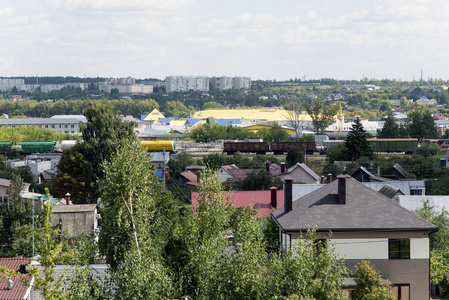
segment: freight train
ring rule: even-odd
[[[236,142],[226,141],[223,145],[223,153],[229,154],[233,154],[237,152],[246,153],[250,153],[265,154],[268,152],[272,152],[275,154],[282,154],[287,152],[291,148],[297,148],[309,154],[313,154],[317,149],[316,142],[307,141],[297,142]]]

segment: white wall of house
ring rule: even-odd
[[[331,240],[331,244],[334,245],[336,251],[340,256],[341,258],[352,259],[363,259],[367,258],[374,259],[388,259],[388,238],[368,238],[366,239],[341,239]]]
[[[429,259],[430,247],[429,242],[429,238],[427,237],[423,237],[425,238],[411,238],[410,241],[410,255],[411,259]]]
[[[360,259],[362,260],[367,258],[372,259],[389,259],[389,253],[388,238],[362,238],[352,239],[348,238],[346,239],[331,239],[331,243],[334,247],[335,251],[339,256],[340,258],[347,259]],[[410,238],[410,259],[429,259],[429,238],[424,237],[422,238]],[[288,247],[289,236],[285,234],[281,234],[281,238],[282,246]],[[301,239],[295,239],[291,241],[292,246],[298,245]]]

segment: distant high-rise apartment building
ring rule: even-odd
[[[10,91],[15,87],[16,88],[18,88],[19,85],[24,85],[25,83],[24,79],[14,78],[0,78],[0,91],[5,91],[3,92]]]
[[[249,77],[233,77],[232,80],[232,85],[233,89],[249,89],[251,86],[251,78]]]
[[[247,89],[251,87],[251,77],[227,77],[225,76],[219,77],[191,76],[167,76],[165,83],[167,93],[178,91],[201,90],[209,90],[209,83],[212,88],[223,90],[230,89]]]
[[[166,76],[166,92],[169,93],[177,91],[202,90],[200,91],[209,90],[209,78],[205,76]]]

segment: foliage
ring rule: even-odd
[[[345,140],[346,154],[347,160],[352,160],[350,159],[356,160],[361,157],[364,156],[372,159],[374,157],[373,152],[367,140],[368,136],[369,137],[359,119],[357,118],[351,128]]]
[[[102,215],[102,230],[100,234],[100,252],[104,255],[113,268],[122,263],[129,250],[134,251],[143,258],[150,259],[155,264],[166,241],[171,234],[171,230],[178,220],[179,210],[171,195],[157,181],[154,168],[150,163],[150,158],[145,152],[141,150],[138,141],[134,140],[119,147],[115,156],[105,164],[105,177],[101,182],[101,193],[103,206]]]
[[[285,114],[288,121],[288,123],[295,131],[297,139],[298,138],[307,125],[307,122],[303,120],[302,113],[302,107],[299,101],[292,101],[287,103],[284,107],[285,111],[286,110]]]
[[[203,104],[205,105],[202,106],[202,110],[214,109],[218,109],[225,108],[223,105],[217,102],[213,101],[209,101]]]
[[[169,101],[166,103],[165,110],[165,117],[183,118],[187,117],[193,110],[194,112],[194,108],[192,107],[187,108],[184,104],[178,101]]]
[[[230,140],[250,138],[250,137],[254,137],[254,133],[250,132],[249,130],[244,128],[231,125],[222,126],[218,124],[211,125],[207,124],[203,124],[191,130],[190,134],[190,138],[197,142],[211,142],[213,141],[230,139]]]
[[[329,243],[323,241],[317,252],[317,246],[314,242],[318,236],[314,233],[309,233],[304,240],[281,255],[275,251],[267,255],[268,246],[271,250],[274,244],[267,244],[269,240],[262,232],[273,234],[275,225],[271,223],[270,229],[264,229],[263,223],[256,219],[251,208],[234,209],[228,198],[223,194],[223,190],[216,177],[210,170],[206,170],[203,183],[198,194],[198,204],[194,212],[186,219],[178,238],[169,243],[171,256],[170,264],[177,274],[182,274],[174,280],[177,292],[175,296],[188,295],[195,299],[280,299],[296,294],[305,299],[341,299],[341,284],[347,271]],[[231,233],[233,238],[228,238]]]
[[[171,156],[168,165],[170,172],[170,176],[174,178],[175,177],[186,170],[186,167],[194,163],[192,156],[186,152],[179,152],[177,155]]]
[[[346,155],[347,149],[345,143],[340,143],[331,149],[326,152],[326,161],[333,164],[335,160],[336,161],[343,161],[347,159]]]
[[[37,128],[33,126],[21,126],[12,128],[6,127],[0,127],[0,140],[5,141],[12,141],[15,145],[19,145],[21,141],[53,141],[72,140],[79,138],[70,134],[66,134],[59,132],[54,132],[48,129],[41,128]]]
[[[270,299],[281,296],[286,297],[296,294],[304,299],[342,299],[342,292],[341,287],[344,279],[348,274],[348,270],[343,264],[343,260],[338,258],[338,256],[328,239],[319,239],[318,234],[312,229],[301,237],[297,244],[293,244],[282,256],[273,253],[272,257],[267,267],[266,286],[266,298]]]
[[[351,299],[358,300],[367,300],[371,299],[388,300],[394,300],[398,298],[393,294],[391,286],[387,283],[382,283],[381,277],[370,261],[364,260],[357,264],[354,272],[355,278],[357,285],[355,290],[353,291]]]
[[[436,126],[435,121],[431,115],[431,112],[427,109],[421,106],[416,105],[409,108],[408,117],[407,129],[410,137],[419,139],[426,138],[438,138],[439,136],[438,130]]]
[[[385,121],[384,125],[382,129],[378,131],[378,137],[381,138],[403,138],[407,137],[406,127],[405,129],[404,127],[398,125],[395,119],[391,113],[389,113],[385,119]]]
[[[444,152],[440,147],[438,144],[430,144],[422,143],[420,146],[415,149],[415,155],[419,155],[426,159],[433,156],[444,156]]]
[[[25,187],[23,179],[18,175],[14,175],[11,181],[11,183],[6,192],[7,194],[7,199],[4,203],[0,204],[0,228],[2,233],[0,236],[0,244],[2,245],[0,255],[5,256],[14,255],[11,252],[14,240],[14,236],[22,232],[24,228],[23,226],[32,224],[32,209],[33,203],[29,200],[23,199],[20,193]]]
[[[242,180],[239,180],[233,184],[236,190],[269,190],[272,186],[276,186],[279,189],[281,189],[283,185],[282,181],[277,177],[275,177],[270,173],[265,170],[258,171],[252,171],[247,174],[246,178]]]
[[[64,161],[69,162],[71,166],[81,162],[75,173],[76,177],[72,177],[70,171],[66,166],[59,165],[62,169],[61,175],[57,179],[55,186],[58,193],[62,193],[64,189],[69,190],[76,191],[80,186],[82,191],[73,193],[78,197],[78,201],[85,203],[95,202],[99,194],[98,182],[103,178],[103,167],[106,160],[110,159],[119,145],[137,139],[134,130],[134,126],[132,122],[123,122],[121,118],[113,113],[109,105],[103,102],[94,103],[90,102],[88,107],[85,112],[87,122],[80,124],[84,142],[73,150],[67,153]]]
[[[414,213],[426,220],[439,227],[439,230],[430,234],[430,265],[431,281],[436,284],[441,286],[445,292],[449,292],[449,217],[449,213],[445,210],[439,213],[436,212],[433,206],[429,204],[429,200],[425,200],[422,208],[414,211]]]
[[[75,203],[88,203],[93,200],[89,198],[94,192],[94,182],[88,180],[87,174],[85,172],[84,146],[81,144],[77,144],[68,149],[65,149],[57,166],[57,172],[52,181],[51,192],[57,197],[64,197],[65,193],[70,193],[72,201]]]
[[[309,115],[312,119],[312,121],[316,134],[322,134],[325,128],[331,124],[335,119],[336,114],[338,109],[336,105],[325,105],[324,100],[317,98],[310,104],[306,104],[306,110]]]
[[[304,163],[304,151],[301,150],[301,149],[294,147],[288,149],[286,157],[286,167],[289,168],[297,163]]]
[[[291,140],[289,135],[284,128],[276,122],[274,122],[272,126],[268,129],[267,128],[263,128],[257,132],[257,136],[261,138],[265,141],[270,142],[268,141],[279,142],[289,141]]]
[[[56,242],[59,229],[53,230],[50,223],[52,209],[52,205],[47,202],[43,204],[43,226],[41,230],[41,234],[43,239],[40,243],[37,243],[37,252],[40,256],[39,262],[43,269],[43,275],[36,265],[30,265],[29,275],[35,278],[33,288],[41,291],[45,299],[53,300],[54,299],[66,299],[66,295],[62,292],[63,278],[61,275],[57,280],[54,273],[54,268],[58,263],[66,261],[74,256],[74,251],[62,252],[63,244]]]

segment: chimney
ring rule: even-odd
[[[328,183],[331,183],[333,181],[333,177],[332,173],[328,173],[327,175],[328,181]]]
[[[197,184],[200,185],[201,177],[201,172],[198,170],[196,174],[197,176]]]
[[[270,201],[271,207],[273,207],[275,210],[277,207],[277,188],[273,186],[273,187],[270,188],[271,192],[271,203]]]
[[[269,172],[270,172],[270,162],[268,161],[266,161],[266,171]]]
[[[169,168],[170,167],[166,166],[164,172],[164,178],[165,180],[169,179]]]
[[[347,177],[344,175],[339,175],[337,176],[338,180],[338,203],[341,204],[346,204],[346,187]]]
[[[284,213],[287,213],[291,211],[292,209],[292,182],[294,180],[290,177],[286,177],[284,183]]]
[[[66,201],[66,205],[68,205],[72,204],[70,198],[71,194],[70,196],[70,193],[67,192],[64,197]]]
[[[13,283],[14,283],[12,279],[8,277],[7,279],[8,283],[8,289],[11,290],[13,289]]]
[[[281,174],[285,173],[285,162],[281,162]]]
[[[378,165],[377,172],[377,176],[380,176],[381,174],[381,169],[380,165]]]
[[[324,184],[325,182],[325,177],[323,174],[321,177],[321,184]]]

